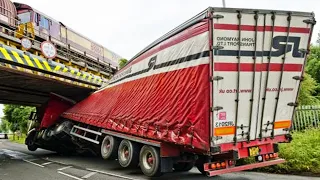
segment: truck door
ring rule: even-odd
[[[254,12],[215,12],[213,17],[213,81],[212,85],[213,93],[213,111],[212,122],[213,144],[234,143],[242,141],[251,141],[259,138],[272,137],[288,133],[290,126],[302,74],[303,67],[305,60],[305,49],[307,49],[310,33],[310,25],[304,22],[307,18],[284,13],[280,14],[270,13],[262,13]]]

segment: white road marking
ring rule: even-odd
[[[128,177],[115,174],[103,171],[93,169],[87,168],[86,169],[86,170],[95,172],[107,175],[116,177],[130,180],[139,180],[137,179],[136,179]]]
[[[69,174],[59,171],[58,172],[58,173],[69,177],[72,178],[79,180],[84,180],[81,178],[79,178],[75,176]]]
[[[48,162],[41,164],[41,165],[45,166],[43,165],[47,165],[52,163],[54,162]]]
[[[62,162],[52,160],[50,159],[49,161],[49,158],[43,158],[41,159],[45,160],[55,163],[65,165],[67,166],[70,165]]]
[[[28,161],[32,161],[39,160],[38,158],[34,159],[28,159]]]
[[[92,176],[98,172],[92,172],[82,177],[84,179],[86,179]]]
[[[23,161],[27,162],[34,165],[38,166],[43,168],[44,166],[41,165],[27,160],[23,159]]]
[[[67,166],[59,169],[56,170],[60,171],[73,167],[71,166]]]

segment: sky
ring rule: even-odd
[[[215,7],[222,7],[222,0],[163,0],[159,1],[151,0],[91,0],[89,1],[81,0],[15,0],[14,1],[27,4],[36,9],[63,23],[69,27],[113,51],[123,57],[129,59],[153,41],[177,26],[200,12],[210,6]],[[226,0],[226,7],[260,9],[269,9],[298,11],[315,12],[316,18],[320,16],[320,0]],[[315,42],[320,25],[316,25],[312,41]]]
[[[80,0],[12,0],[18,2],[25,3],[59,21],[91,39],[113,51],[128,60],[153,41],[177,26],[200,12],[210,6],[215,7],[222,7],[222,0],[163,0],[159,1],[151,0],[89,0],[91,1]],[[320,17],[320,0],[226,0],[226,7],[242,8],[287,10],[304,11],[310,12],[314,11]],[[318,32],[320,25],[316,25],[315,32]]]

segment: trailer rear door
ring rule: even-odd
[[[262,11],[247,10],[240,12],[233,10],[221,9],[213,12],[213,64],[212,62],[213,76],[212,87],[213,91],[212,102],[213,102],[212,127],[212,145],[217,145],[225,143],[231,143],[254,140],[259,138],[272,137],[289,133],[295,105],[297,100],[297,96],[306,57],[306,52],[310,39],[312,28],[313,13],[298,13]]]

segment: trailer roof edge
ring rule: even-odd
[[[127,65],[132,61],[144,53],[157,45],[163,41],[175,35],[189,27],[202,20],[206,18],[208,14],[208,12],[216,11],[221,12],[238,12],[240,11],[246,13],[252,13],[259,12],[259,14],[267,13],[271,13],[272,12],[278,14],[286,14],[291,13],[291,15],[296,16],[314,17],[315,16],[313,12],[303,12],[295,11],[277,10],[273,10],[255,9],[231,8],[211,7],[209,7],[203,11],[190,19],[181,24],[177,27],[173,29],[156,40],[154,41],[141,51],[130,59],[127,63],[126,65]]]

